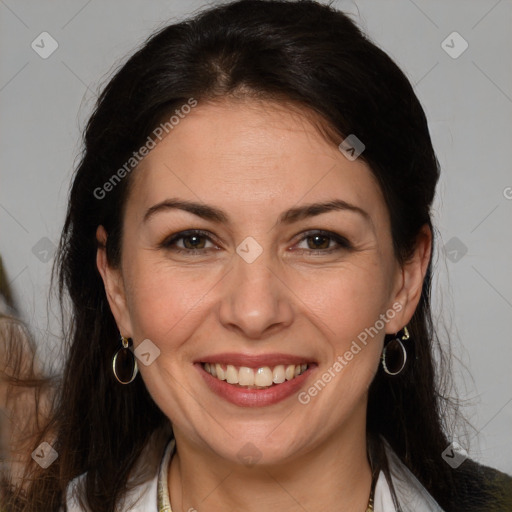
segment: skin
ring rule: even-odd
[[[178,449],[171,461],[168,482],[173,510],[255,510],[280,511],[366,510],[372,475],[366,454],[365,424],[368,388],[377,370],[385,334],[395,334],[408,323],[418,303],[430,255],[431,234],[427,227],[421,231],[413,257],[401,267],[393,254],[388,212],[380,189],[369,168],[361,159],[350,161],[318,132],[307,113],[270,102],[224,100],[197,106],[153,149],[136,170],[125,214],[121,265],[115,269],[108,263],[104,249],[98,249],[97,263],[118,328],[124,336],[133,338],[135,347],[148,337],[161,352],[150,366],[138,365],[151,396],[172,423]],[[211,392],[192,363],[207,355],[229,352],[252,354],[281,353],[299,355],[318,364],[301,391],[306,390],[350,347],[352,341],[397,302],[402,310],[307,404],[301,404],[295,395],[271,406],[251,408],[235,406]],[[350,210],[331,211],[287,225],[276,224],[279,215],[288,208],[339,198],[366,211],[370,220]],[[221,225],[178,209],[162,210],[143,221],[147,209],[170,197],[206,203],[224,210],[232,222]],[[160,244],[170,236],[188,229],[201,229],[211,234],[211,239],[181,239],[173,246],[188,251],[196,244],[201,254],[182,254]],[[264,250],[254,262],[248,263],[235,252],[238,245],[250,235]],[[254,444],[262,458],[250,468],[241,463],[238,453],[246,443]],[[308,230],[326,230],[344,237],[352,244],[350,249],[339,246],[333,238],[303,238]],[[100,225],[96,236],[104,243],[107,235]],[[316,254],[307,253],[319,246]]]

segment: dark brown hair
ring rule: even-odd
[[[338,145],[345,136],[353,133],[367,146],[361,157],[367,162],[380,184],[390,214],[394,247],[398,261],[405,262],[415,247],[417,234],[423,225],[431,227],[430,212],[439,172],[424,112],[408,80],[388,55],[371,42],[344,13],[312,1],[282,1],[242,0],[211,8],[186,21],[170,25],[153,34],[115,74],[103,90],[84,133],[84,150],[72,183],[67,214],[56,262],[62,301],[71,298],[72,317],[66,337],[68,348],[61,389],[52,419],[41,439],[50,432],[59,457],[47,470],[30,467],[32,482],[25,510],[57,511],[69,481],[86,471],[86,501],[94,512],[113,511],[126,490],[127,478],[152,434],[169,422],[150,397],[141,378],[123,387],[112,377],[111,360],[119,345],[117,327],[106,299],[103,283],[96,266],[96,228],[102,224],[108,233],[107,256],[113,266],[120,264],[123,211],[134,171],[114,185],[105,198],[97,197],[100,189],[147,139],[160,120],[194,97],[200,103],[228,96],[251,96],[278,101],[285,100],[319,116],[330,130],[332,142]],[[440,458],[449,442],[441,420],[450,406],[432,359],[444,360],[433,324],[430,305],[432,260],[424,282],[420,302],[408,327],[412,338],[406,370],[392,379],[379,370],[369,391],[367,432],[371,451],[378,460],[384,439],[441,505],[449,510],[463,510],[457,491],[459,484],[457,473]]]

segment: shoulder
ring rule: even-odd
[[[126,495],[122,503],[118,508],[119,512],[157,512],[156,503],[157,505],[157,475],[153,479],[147,482],[138,485],[130,490]],[[84,494],[83,490],[86,474],[84,474],[70,482],[67,489],[65,498],[66,508],[62,508],[60,512],[93,512],[84,502]]]
[[[384,445],[388,469],[389,469],[389,480],[384,476],[384,472],[381,471],[377,485],[381,483],[384,496],[388,498],[382,502],[387,504],[379,510],[375,509],[378,512],[385,512],[398,510],[402,512],[454,512],[450,510],[443,509],[440,505],[416,477],[400,459],[393,450],[388,443],[384,441]]]
[[[65,507],[59,512],[75,512],[84,511],[84,512],[89,510],[82,501],[82,498],[84,494],[83,490],[85,481],[87,474],[83,474],[78,477],[72,480],[68,485],[66,489],[65,498]]]
[[[157,505],[157,474],[151,480],[138,484],[129,491],[124,498],[122,503],[118,508],[119,512],[157,512],[156,503]],[[65,498],[66,508],[62,508],[60,512],[94,512],[84,503],[84,487],[86,474],[83,474],[71,481],[66,490],[66,494]]]
[[[392,485],[401,504],[406,502],[409,506],[412,498],[428,508],[413,508],[413,510],[444,510],[448,512],[512,512],[512,477],[495,469],[478,463],[468,458],[459,466],[453,470],[453,486],[450,490],[449,495],[443,495],[442,507],[400,460],[390,447],[386,444],[386,455],[389,463]]]
[[[126,490],[120,502],[116,507],[116,512],[157,512],[158,486],[159,472],[166,449],[172,444],[172,429],[169,424],[155,431],[150,437],[131,472],[126,486]],[[85,492],[87,473],[83,473],[68,483],[63,500],[66,505],[58,512],[94,512],[86,505]]]
[[[512,477],[498,470],[478,463],[470,459],[466,459],[457,469],[454,475],[457,489],[453,496],[455,510],[464,510],[470,512],[478,512],[482,511],[491,512],[508,512],[512,511]]]

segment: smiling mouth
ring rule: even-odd
[[[306,363],[295,365],[277,365],[272,367],[266,366],[255,368],[240,366],[229,365],[218,363],[202,363],[203,369],[213,377],[219,380],[224,381],[234,386],[250,389],[266,389],[294,379],[303,373],[308,369],[309,365]]]

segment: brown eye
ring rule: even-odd
[[[190,230],[188,231],[180,232],[165,240],[160,246],[165,249],[180,253],[195,254],[200,254],[212,248],[204,246],[208,241],[212,242],[210,236],[205,232],[198,230]],[[182,246],[177,245],[182,241]]]
[[[307,237],[308,242],[310,241],[313,243],[308,243],[309,248],[313,250],[322,249],[328,249],[330,244],[330,238],[326,236],[322,235],[313,235]]]
[[[299,252],[322,253],[329,253],[341,250],[351,249],[351,245],[346,238],[331,232],[321,231],[312,231],[305,234],[300,241],[300,243],[306,241],[307,247],[305,248],[299,248]]]
[[[190,249],[198,249],[204,248],[204,237],[200,235],[188,235],[190,236],[185,236],[180,238],[184,241],[184,244],[185,248]]]

